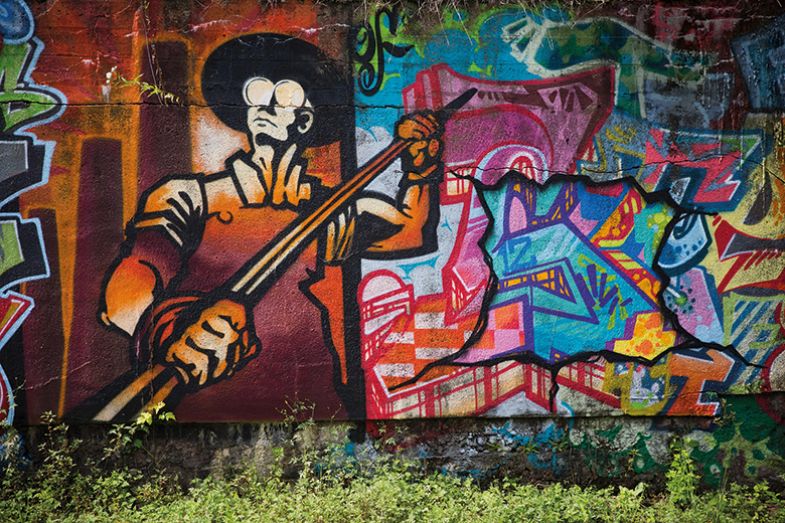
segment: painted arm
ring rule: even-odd
[[[149,190],[140,200],[139,210],[127,227],[126,240],[115,263],[108,272],[103,290],[99,316],[104,324],[118,328],[129,335],[133,335],[143,314],[163,292],[182,269],[185,260],[200,239],[204,215],[204,201],[203,184],[198,177],[187,176],[166,179]]]
[[[103,322],[136,337],[137,345],[149,349],[155,361],[174,368],[185,384],[197,388],[231,376],[258,353],[260,346],[248,307],[228,297],[214,294],[206,296],[168,295],[165,291],[182,272],[186,261],[201,240],[206,214],[207,192],[230,194],[235,185],[221,178],[206,183],[201,177],[188,176],[168,179],[154,187],[142,197],[139,210],[128,228],[127,240],[117,261],[108,274],[99,313]]]
[[[432,219],[438,211],[438,190],[435,183],[420,183],[402,187],[400,196],[396,205],[379,198],[365,197],[358,200],[357,204],[357,211],[360,218],[365,214],[376,217],[397,228],[396,232],[391,235],[373,242],[365,251],[372,253],[407,251],[413,251],[424,247],[435,233],[436,220]]]
[[[365,244],[361,249],[370,254],[395,253],[402,256],[415,255],[435,247],[436,226],[438,222],[438,184],[441,180],[440,157],[442,128],[434,114],[430,112],[420,112],[405,117],[396,124],[396,138],[412,141],[402,155],[401,164],[404,173],[396,200],[381,195],[362,197],[348,210],[338,216],[326,229],[327,262],[340,261],[348,256],[357,229],[362,230],[361,234],[366,235],[369,229],[367,217],[372,217],[388,225],[387,233],[378,236],[369,244]]]

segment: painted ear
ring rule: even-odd
[[[309,132],[313,126],[314,122],[314,113],[311,109],[305,108],[301,108],[298,112],[296,121],[297,129],[301,134],[305,134]]]

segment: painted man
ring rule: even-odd
[[[432,243],[438,215],[437,194],[440,127],[432,113],[420,113],[403,118],[396,127],[396,136],[412,142],[401,157],[403,174],[396,199],[374,194],[362,195],[330,221],[316,242],[304,249],[257,304],[246,303],[216,290],[293,221],[312,212],[331,193],[317,178],[309,175],[305,149],[336,142],[347,129],[341,116],[351,107],[347,84],[337,73],[337,65],[312,45],[286,35],[260,34],[240,37],[219,46],[206,61],[202,77],[202,93],[215,114],[226,124],[247,134],[251,150],[237,152],[226,160],[226,170],[211,175],[193,174],[166,178],[145,193],[127,231],[127,239],[116,262],[107,274],[101,320],[131,336],[138,334],[151,309],[188,295],[188,314],[159,319],[148,333],[153,361],[172,367],[192,391],[177,410],[182,420],[244,420],[277,416],[286,399],[315,401],[320,416],[340,413],[342,407],[333,385],[346,381],[345,361],[327,348],[325,330],[330,330],[308,288],[323,276],[325,268],[336,267],[351,256],[418,252]]]

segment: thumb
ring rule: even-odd
[[[261,347],[261,343],[258,337],[247,329],[243,334],[242,339],[243,340],[242,347],[242,351],[240,355],[240,361],[248,360],[256,356],[259,352]]]

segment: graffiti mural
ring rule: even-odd
[[[42,125],[57,119],[64,109],[65,98],[61,92],[51,86],[38,84],[31,75],[45,46],[43,42],[34,36],[35,24],[32,13],[22,0],[1,3],[0,30],[4,43],[0,51],[0,67],[2,71],[2,92],[0,96],[0,198],[0,308],[2,312],[0,324],[0,351],[8,344],[22,323],[35,307],[34,298],[15,291],[21,283],[48,277],[50,272],[39,220],[35,217],[27,218],[15,210],[14,198],[24,192],[47,183],[55,142],[39,140],[35,134],[26,130],[34,126]],[[13,388],[4,369],[0,366],[0,422],[11,423],[14,419],[16,401]],[[15,352],[14,359],[27,357]]]
[[[365,11],[318,4],[261,5],[257,2],[101,3],[85,7],[74,1],[34,4],[0,1],[2,75],[0,156],[0,318],[0,405],[6,419],[35,423],[46,410],[77,422],[133,419],[143,408],[163,402],[182,422],[279,420],[297,402],[314,403],[316,418],[363,420],[446,417],[720,416],[731,393],[754,402],[767,424],[782,424],[777,393],[785,391],[785,104],[782,19],[774,2],[757,7],[681,7],[654,3],[632,9],[493,6],[444,8],[427,19],[411,4]],[[567,438],[574,448],[594,448],[594,437],[549,421],[541,435],[516,435],[513,423],[497,425],[493,437],[512,447]],[[663,462],[636,439],[646,465]],[[534,467],[560,467],[556,454],[549,461],[532,458]],[[700,452],[715,453],[717,446],[701,439]],[[740,437],[726,426],[713,437]]]
[[[412,45],[414,50],[385,64],[390,90],[359,94],[358,125],[366,142],[379,142],[391,132],[381,130],[385,107],[400,99],[405,112],[431,108],[471,85],[479,93],[445,125],[439,253],[406,261],[363,261],[362,320],[369,415],[380,417],[613,413],[644,415],[718,415],[720,394],[743,385],[760,384],[766,364],[757,358],[770,357],[782,343],[780,309],[785,262],[777,245],[783,223],[773,224],[782,178],[776,131],[755,105],[745,83],[723,64],[723,57],[740,56],[740,44],[780,46],[775,29],[761,28],[757,38],[737,31],[732,49],[717,40],[680,48],[672,42],[681,35],[640,24],[627,13],[579,19],[556,9],[528,12],[498,8],[467,19],[460,13],[447,14],[444,30],[420,39],[389,33],[390,46]],[[759,220],[767,222],[766,234],[750,234]],[[731,237],[750,246],[728,250]],[[748,223],[745,234],[731,224]]]

